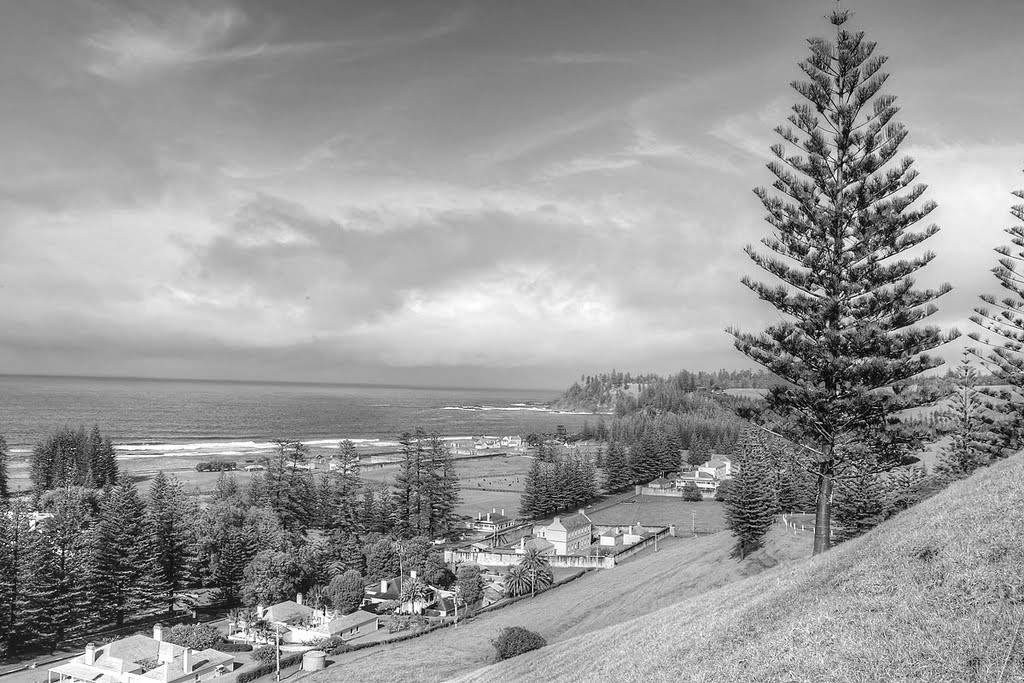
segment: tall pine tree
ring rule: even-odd
[[[1003,291],[1001,298],[988,294],[980,296],[986,306],[976,308],[971,320],[995,336],[995,340],[983,339],[978,333],[971,333],[971,337],[989,348],[988,353],[976,352],[976,356],[997,381],[997,385],[980,389],[985,397],[984,403],[987,410],[998,418],[992,422],[989,435],[982,445],[990,460],[1006,457],[1024,448],[1024,203],[1011,206],[1011,213],[1017,222],[1004,230],[1010,236],[1010,243],[997,248],[998,264],[992,271]],[[1024,189],[1011,193],[1018,199],[1024,200]]]
[[[918,203],[927,187],[914,182],[917,176],[910,158],[895,159],[907,132],[896,119],[895,97],[880,92],[888,76],[881,70],[887,58],[874,55],[876,44],[845,28],[850,12],[837,9],[829,15],[836,39],[812,38],[809,42],[811,55],[799,65],[810,80],[792,83],[804,102],[793,106],[788,125],[774,129],[784,142],[771,147],[777,160],[767,166],[776,178],[773,191],[756,189],[774,233],[761,241],[771,254],[745,249],[754,263],[783,284],[743,279],[744,284],[783,315],[783,320],[757,335],[731,329],[737,349],[789,383],[772,388],[767,402],[800,438],[811,441],[819,452],[816,465],[818,480],[814,553],[829,549],[833,479],[853,455],[846,447],[867,429],[875,438],[888,429],[898,429],[892,414],[916,403],[913,394],[884,391],[942,363],[926,353],[957,335],[916,325],[936,311],[933,301],[951,289],[948,284],[935,289],[915,289],[913,275],[935,258],[932,252],[905,255],[939,230],[933,224],[915,232],[910,229],[934,210],[934,202]],[[875,465],[884,469],[902,463],[905,454],[891,451]]]
[[[91,565],[91,588],[101,615],[121,626],[128,614],[154,603],[150,585],[154,574],[145,520],[145,506],[132,482],[126,482],[112,488],[101,508],[95,535]]]
[[[729,488],[725,503],[726,522],[736,540],[732,555],[741,560],[763,545],[763,537],[771,527],[778,509],[777,495],[773,488],[771,457],[765,444],[748,431],[746,441],[740,444],[742,455],[742,465],[736,473]]]

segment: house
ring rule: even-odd
[[[511,448],[518,449],[523,446],[523,439],[517,435],[515,436],[504,436],[501,440],[500,445],[505,448]]]
[[[641,525],[634,525],[626,528],[623,533],[623,539],[624,545],[633,545],[647,539],[654,535],[654,532],[646,529]]]
[[[380,628],[379,618],[377,614],[361,609],[350,614],[339,616],[327,622],[326,631],[329,636],[336,636],[348,640],[374,632]]]
[[[556,555],[566,555],[579,552],[590,547],[592,540],[593,524],[581,509],[578,513],[563,517],[556,516],[549,525],[536,527],[534,535],[550,542],[554,546]]]
[[[709,495],[713,494],[717,491],[719,480],[715,475],[713,470],[710,471],[706,468],[699,468],[692,471],[680,473],[676,480],[676,486],[681,489],[686,487],[689,484],[693,484],[705,495]]]
[[[393,601],[402,602],[402,590],[403,582],[417,580],[417,573],[414,569],[406,575],[387,579],[381,579],[380,583],[365,587],[365,601],[373,605],[378,605],[385,602]],[[402,605],[403,612],[406,608],[414,614],[420,614],[427,608],[435,602],[437,598],[436,589],[427,585],[427,595],[425,599],[419,599]]]
[[[616,546],[623,545],[624,542],[622,529],[618,527],[612,527],[599,534],[599,546]]]
[[[266,470],[266,466],[261,464],[247,464],[243,469],[248,472]]]
[[[338,635],[344,639],[351,639],[376,631],[379,627],[379,620],[376,614],[360,610],[348,615],[342,615],[325,610],[317,610],[303,604],[303,595],[299,593],[294,601],[286,601],[274,605],[264,610],[261,606],[257,606],[257,617],[265,620],[275,626],[276,633],[280,635],[282,643],[290,644],[314,642],[325,637]]]
[[[302,597],[300,593],[295,601],[286,601],[274,605],[261,612],[257,606],[257,616],[272,624],[279,624],[284,627],[308,621],[318,613],[312,608],[302,604]]]
[[[48,670],[48,682],[66,681],[73,683],[189,683],[213,679],[233,670],[234,659],[232,655],[211,649],[195,650],[163,641],[162,624],[153,626],[153,637],[133,635],[99,647],[92,643],[86,644],[85,653]]]
[[[651,481],[648,485],[649,488],[657,490],[666,490],[675,488],[675,480],[670,479],[663,477]]]
[[[717,479],[722,480],[732,477],[732,463],[729,457],[722,455],[716,455],[711,459],[704,463],[699,467],[699,471],[707,471],[712,472]]]
[[[497,508],[492,508],[492,512],[485,515],[478,513],[473,525],[473,530],[484,532],[489,534],[500,532],[506,529],[513,527],[516,523],[514,518],[506,517],[504,508],[499,514]]]
[[[485,436],[475,440],[475,448],[479,450],[494,449],[501,448],[501,440],[499,437],[489,436]]]
[[[516,550],[516,554],[525,554],[527,550],[532,550],[537,551],[539,555],[547,556],[556,554],[554,544],[542,538],[533,538],[521,537],[519,545]]]

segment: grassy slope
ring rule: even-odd
[[[768,572],[669,607],[654,614],[480,670],[462,680],[535,681],[662,681],[1024,681],[1024,632],[1014,635],[1024,617],[1024,455],[1018,455],[959,483],[861,538],[789,570]]]
[[[324,682],[337,680],[394,683],[398,681],[440,681],[483,667],[493,661],[494,650],[490,643],[503,626],[521,625],[540,632],[552,644],[653,612],[674,601],[703,593],[775,564],[792,564],[809,554],[810,541],[807,535],[797,536],[773,529],[771,546],[756,555],[755,563],[741,564],[727,558],[731,537],[725,533],[696,539],[673,539],[661,544],[658,554],[647,550],[613,569],[593,572],[553,591],[494,612],[480,615],[473,622],[454,629],[450,628],[393,646],[382,646],[332,658],[337,662],[324,672],[309,679]]]

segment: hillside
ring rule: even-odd
[[[775,570],[672,605],[653,614],[552,645],[539,651],[473,672],[461,681],[808,681],[1024,681],[1024,542],[1024,456],[1019,455],[980,472],[832,552],[785,570]]]
[[[613,569],[593,572],[545,594],[478,617],[457,629],[449,628],[398,645],[377,647],[331,658],[337,662],[322,673],[312,677],[316,682],[351,681],[393,683],[397,681],[442,681],[483,667],[493,661],[494,650],[490,642],[504,626],[522,625],[538,631],[551,643],[560,642],[651,613],[678,600],[698,595],[776,564],[793,564],[809,554],[810,540],[805,534],[798,537],[778,529],[773,531],[766,549],[756,554],[751,562],[742,564],[727,558],[732,537],[725,533],[694,539],[668,539],[657,552],[645,551]]]

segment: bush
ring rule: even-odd
[[[211,472],[232,471],[237,469],[237,463],[233,462],[219,461],[214,461],[212,462],[201,462],[196,465],[196,470],[200,472]]]
[[[252,644],[227,641],[215,643],[212,647],[217,651],[226,653],[243,652],[249,652],[253,651]]]
[[[503,660],[537,649],[546,645],[545,639],[538,633],[517,626],[503,628],[499,633],[497,639],[491,643],[496,649],[498,661]]]
[[[204,650],[212,647],[223,639],[220,634],[212,625],[201,623],[196,624],[177,624],[170,629],[167,642],[197,650]]]
[[[268,663],[276,663],[277,649],[271,645],[266,645],[258,648],[253,651],[253,658],[257,661]]]
[[[688,484],[684,487],[682,500],[689,502],[699,502],[703,501],[703,494],[695,485]]]
[[[267,675],[276,671],[276,662],[272,662],[259,665],[252,669],[239,674],[236,678],[236,683],[247,683],[263,676]],[[282,669],[300,663],[304,653],[297,653],[286,657],[282,657],[280,664]]]

